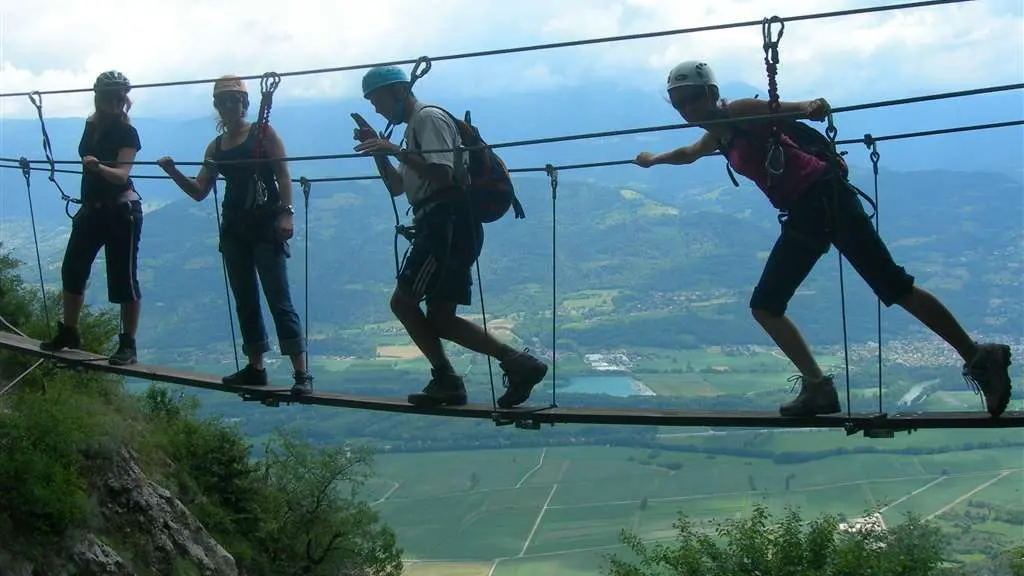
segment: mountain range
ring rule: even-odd
[[[556,292],[561,300],[583,290],[610,291],[617,311],[630,311],[628,323],[613,315],[560,328],[559,336],[587,348],[639,345],[689,346],[698,343],[766,343],[746,311],[746,302],[778,230],[775,213],[759,191],[745,182],[734,188],[719,157],[686,167],[643,169],[625,166],[561,173],[554,207],[549,180],[542,174],[516,174],[517,191],[526,208],[527,220],[505,219],[486,227],[486,248],[479,264],[489,316],[516,315],[521,329],[545,343],[550,337],[552,217],[557,217]],[[944,298],[972,332],[1014,335],[1024,331],[1020,308],[1023,130],[1011,128],[880,143],[879,225],[895,256],[925,285]],[[290,271],[295,302],[304,316],[309,287],[310,334],[320,352],[349,353],[366,344],[345,335],[355,328],[392,319],[386,300],[394,278],[393,213],[380,182],[314,183],[307,212],[299,199]],[[211,197],[198,205],[165,180],[139,180],[147,206],[139,272],[144,291],[143,346],[184,351],[229,344],[228,314]],[[655,94],[605,87],[590,87],[498,100],[444,103],[456,112],[468,108],[490,142],[680,122]],[[793,315],[819,341],[838,342],[841,338],[840,296],[846,295],[849,332],[858,340],[873,339],[875,298],[847,263],[843,295],[839,290],[835,251],[824,257],[794,300]],[[1019,93],[1005,93],[853,113],[839,117],[840,139],[862,134],[867,126],[876,134],[1012,119]],[[352,151],[350,110],[371,118],[364,101],[274,106],[272,119],[293,156]],[[499,150],[512,167],[632,158],[638,150],[664,150],[696,137],[668,132]],[[46,281],[56,285],[70,223],[45,172],[32,172],[33,206]],[[161,121],[137,118],[143,142],[142,160],[170,154],[181,160],[195,160],[213,133],[213,118]],[[35,258],[23,180],[17,170],[0,170],[4,212],[0,240],[26,263],[26,278],[36,279]],[[0,156],[39,156],[38,123],[26,120],[4,120]],[[292,176],[322,177],[372,173],[370,159],[293,162]],[[73,158],[81,119],[51,119],[47,122],[57,159]],[[849,147],[854,180],[869,196],[875,194],[866,148]],[[905,313],[885,314],[885,331],[893,337],[921,332]],[[88,301],[105,303],[105,282],[99,261],[94,269]],[[682,293],[717,294],[707,306],[679,306]],[[733,84],[726,93],[734,98],[757,93],[754,87]],[[77,176],[57,175],[67,193],[77,193]],[[155,166],[140,166],[137,173],[155,173]]]

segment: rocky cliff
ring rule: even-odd
[[[0,546],[0,576],[148,576],[152,575],[185,576],[238,576],[233,558],[206,530],[184,505],[167,490],[148,479],[138,465],[135,453],[128,448],[121,448],[109,465],[92,480],[91,492],[98,510],[97,529],[80,533],[69,539],[64,550],[55,550],[43,561],[30,561],[13,557]]]

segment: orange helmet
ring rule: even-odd
[[[213,91],[214,96],[222,92],[238,92],[247,93],[247,88],[245,83],[240,77],[233,75],[226,75],[217,79],[214,84]]]

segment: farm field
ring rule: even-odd
[[[619,529],[629,528],[654,541],[673,537],[672,522],[680,512],[708,528],[725,519],[748,512],[753,502],[762,501],[778,514],[788,506],[796,506],[806,518],[827,512],[853,518],[878,510],[888,525],[900,522],[906,512],[935,518],[949,531],[971,502],[984,501],[1019,508],[1024,500],[1024,456],[1017,447],[918,456],[862,454],[840,456],[802,464],[776,465],[767,460],[662,451],[656,460],[669,459],[682,464],[678,472],[646,464],[650,451],[623,448],[592,447],[502,450],[379,456],[371,498],[386,521],[395,528],[410,564],[409,575],[442,573],[474,575],[563,574],[594,574],[603,563],[603,553],[624,553],[618,541]],[[1010,542],[1022,527],[993,521],[976,524],[973,529]]]

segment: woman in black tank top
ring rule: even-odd
[[[266,386],[268,381],[262,358],[270,349],[260,307],[259,291],[261,284],[273,318],[282,354],[290,357],[294,371],[293,395],[312,393],[312,377],[307,368],[305,342],[299,317],[292,303],[286,263],[289,253],[287,243],[293,233],[292,187],[286,162],[282,160],[254,162],[239,162],[256,158],[263,159],[285,157],[283,142],[268,123],[260,141],[260,126],[244,120],[250,103],[245,83],[237,76],[224,76],[217,80],[213,89],[214,105],[220,116],[218,127],[219,134],[207,147],[205,157],[209,162],[201,168],[195,179],[188,178],[179,171],[170,157],[162,157],[157,163],[194,200],[201,201],[207,197],[219,174],[227,182],[222,207],[223,218],[220,234],[220,247],[234,297],[247,365],[236,373],[223,378],[224,384],[240,386]]]
[[[84,302],[84,294],[94,261],[101,247],[105,252],[108,292],[108,300],[121,307],[121,326],[118,349],[109,357],[109,363],[116,365],[134,364],[137,360],[135,337],[141,309],[141,293],[137,276],[138,253],[143,217],[141,202],[130,177],[131,168],[141,144],[138,132],[128,118],[130,82],[122,73],[112,70],[99,74],[94,83],[95,112],[87,119],[78,150],[83,164],[80,198],[81,207],[75,215],[61,269],[62,283],[63,317],[53,338],[40,344],[42,350],[53,351],[82,346],[77,324]]]

